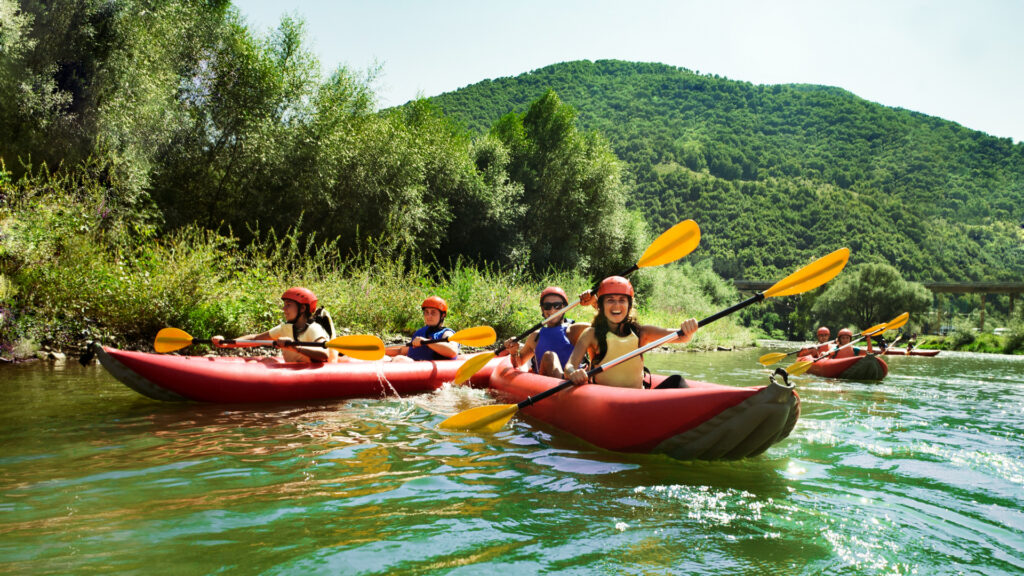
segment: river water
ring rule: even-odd
[[[791,436],[759,457],[735,462],[678,462],[665,457],[608,453],[519,416],[494,437],[438,431],[445,413],[488,401],[486,391],[451,388],[409,399],[376,399],[296,405],[217,405],[161,403],[144,398],[116,382],[99,366],[28,364],[0,368],[0,574],[495,574],[1024,574],[1024,358],[944,352],[935,358],[890,357],[890,376],[880,384],[827,380],[809,376],[795,379],[802,401],[802,416]],[[762,350],[647,356],[655,371],[684,373],[687,377],[738,386],[767,383],[767,371],[755,362]]]

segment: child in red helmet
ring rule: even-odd
[[[555,312],[569,303],[565,290],[556,286],[548,286],[540,294],[541,313],[547,322],[548,318],[553,325],[546,325],[531,334],[521,343],[512,339],[506,340],[504,345],[511,358],[512,365],[516,368],[533,360],[530,371],[556,378],[562,379],[565,362],[569,360],[575,344],[590,324],[586,323],[576,323],[563,317],[551,318]]]
[[[824,326],[821,326],[816,330],[817,344],[813,346],[809,346],[804,348],[799,351],[798,356],[812,356],[816,357],[826,353],[831,349],[832,345],[830,338],[830,329]]]
[[[282,303],[281,307],[286,321],[263,333],[246,335],[235,340],[276,340],[286,362],[327,362],[330,354],[326,348],[303,346],[289,346],[292,341],[313,342],[326,342],[329,338],[325,329],[319,323],[310,321],[317,309],[317,298],[313,292],[303,287],[291,287],[281,295]],[[221,344],[224,336],[218,335],[211,338],[211,342],[218,348],[228,347]]]
[[[385,352],[396,361],[414,361],[455,359],[459,352],[459,344],[451,342],[439,342],[427,344],[420,344],[424,341],[449,337],[456,332],[452,329],[444,326],[444,319],[448,311],[448,306],[445,300],[437,296],[432,296],[425,299],[421,305],[425,325],[416,331],[409,345],[396,348],[390,348]]]
[[[601,282],[597,294],[597,303],[599,311],[592,324],[581,336],[575,346],[566,368],[566,378],[578,385],[587,382],[586,370],[577,369],[585,354],[590,356],[590,366],[598,366],[604,361],[620,357],[640,347],[672,333],[677,330],[649,325],[641,325],[637,322],[633,305],[634,290],[626,277],[612,276]],[[643,388],[643,358],[638,355],[595,376],[596,384],[630,388]],[[698,328],[697,320],[693,318],[681,322],[680,328],[685,335],[670,343],[684,343],[689,341]]]
[[[848,346],[832,353],[829,357],[832,358],[844,358],[861,355],[861,351],[858,347]],[[851,330],[847,328],[844,328],[839,331],[837,338],[837,345],[840,347],[844,346],[852,341],[853,334]]]

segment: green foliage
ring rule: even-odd
[[[608,274],[639,257],[638,243],[642,241],[642,225],[625,210],[625,189],[621,177],[622,167],[607,143],[600,136],[578,132],[575,122],[576,110],[562,102],[554,92],[549,91],[530,106],[525,115],[508,114],[496,122],[491,132],[510,152],[509,172],[511,179],[522,185],[525,215],[518,223],[535,269],[551,266],[564,269],[578,267],[593,275]]]
[[[866,263],[854,267],[829,283],[823,293],[818,296],[813,306],[813,315],[823,323],[835,326],[857,326],[864,328],[889,320],[907,311],[912,316],[928,311],[931,301],[931,293],[918,283],[904,281],[896,267],[885,264]]]
[[[1024,218],[1024,145],[974,132],[951,122],[900,109],[886,108],[832,87],[800,85],[759,86],[659,64],[604,60],[560,63],[514,77],[482,82],[430,99],[470,129],[483,134],[503,115],[525,113],[536,99],[551,89],[577,110],[580,128],[600,132],[627,164],[636,183],[627,205],[643,214],[654,230],[664,229],[685,217],[699,221],[704,239],[699,257],[713,258],[715,270],[728,278],[777,279],[794,267],[842,246],[851,247],[853,263],[886,262],[916,281],[1016,280],[1024,275],[1024,239],[1019,224]]]

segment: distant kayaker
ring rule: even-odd
[[[912,350],[916,347],[916,343],[917,333],[911,333],[907,342],[906,348],[908,356]]]
[[[828,352],[832,346],[832,343],[830,339],[830,328],[821,325],[816,331],[817,345],[804,348],[799,351],[798,356],[819,356]]]
[[[317,310],[317,298],[311,290],[301,287],[291,287],[281,295],[282,303],[281,307],[285,321],[263,333],[246,335],[234,340],[276,340],[275,346],[281,349],[285,362],[326,362],[329,358],[329,351],[325,348],[304,346],[289,346],[292,341],[313,342],[327,342],[329,338],[326,329],[317,322],[311,321]],[[231,345],[222,345],[223,336],[218,335],[211,338],[212,344],[219,348],[229,348]]]
[[[844,358],[861,355],[861,351],[859,348],[851,346],[843,347],[852,341],[853,334],[851,330],[847,328],[843,328],[838,332],[837,343],[840,348],[828,356],[831,358]]]
[[[574,346],[586,329],[591,325],[587,323],[577,323],[566,319],[561,315],[556,318],[551,318],[554,313],[568,304],[568,299],[564,290],[556,286],[548,286],[540,294],[541,315],[555,325],[547,325],[532,333],[522,342],[511,339],[505,341],[504,345],[510,356],[512,364],[516,368],[533,360],[531,367],[532,372],[560,379],[564,376],[564,366],[571,356]]]
[[[445,300],[437,296],[431,296],[422,301],[421,308],[425,325],[415,332],[409,345],[387,349],[387,354],[393,357],[393,361],[421,361],[454,359],[459,354],[459,344],[451,342],[440,342],[428,344],[420,344],[425,340],[441,339],[455,334],[454,330],[444,326],[444,320],[448,312],[448,306]]]
[[[586,371],[578,367],[586,354],[591,358],[590,365],[596,367],[604,361],[609,361],[636,350],[640,347],[678,330],[648,325],[640,325],[637,321],[633,305],[634,289],[626,278],[612,275],[600,283],[597,295],[598,312],[590,328],[586,329],[577,341],[565,370],[565,377],[578,385],[587,382]],[[638,355],[595,376],[594,381],[599,384],[629,388],[643,388],[644,368],[642,356]],[[668,343],[684,343],[689,341],[698,328],[697,319],[691,318],[681,323],[680,328],[685,335]]]

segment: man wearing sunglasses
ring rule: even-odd
[[[514,368],[530,362],[530,371],[555,378],[563,378],[564,363],[569,359],[576,341],[585,330],[589,327],[589,323],[576,323],[571,320],[567,320],[560,314],[555,318],[550,318],[568,304],[568,299],[564,290],[556,286],[549,286],[542,291],[540,297],[541,314],[547,321],[544,327],[530,334],[522,343],[509,339],[504,344],[511,357]]]

